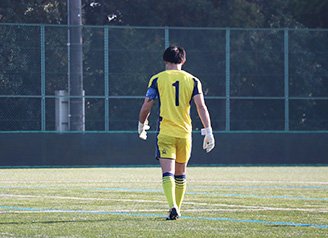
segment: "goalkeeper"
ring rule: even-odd
[[[169,204],[169,214],[166,220],[175,220],[180,217],[181,204],[186,190],[186,167],[191,154],[192,140],[192,128],[190,114],[190,110],[191,100],[193,99],[196,105],[198,113],[205,129],[202,130],[205,135],[203,147],[208,153],[214,148],[215,143],[212,131],[209,113],[205,104],[201,83],[197,78],[187,72],[182,70],[182,66],[186,60],[186,53],[183,48],[176,46],[171,46],[164,51],[163,58],[166,65],[166,70],[154,75],[150,80],[144,102],[140,110],[138,128],[139,137],[146,140],[147,136],[146,130],[149,130],[148,119],[151,108],[156,98],[159,100],[159,117],[156,142],[156,157],[160,162],[163,176],[162,181],[163,189]]]

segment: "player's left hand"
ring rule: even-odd
[[[146,130],[149,130],[150,128],[150,127],[146,121],[144,124],[139,121],[138,124],[138,130],[139,138],[144,139],[142,140],[146,140],[147,138],[147,134]]]
[[[202,129],[202,135],[204,132],[205,137],[203,143],[203,148],[208,154],[215,146],[215,140],[212,132],[212,128],[211,127],[207,127],[209,128]]]

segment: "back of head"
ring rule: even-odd
[[[177,46],[169,46],[165,51],[163,55],[163,59],[166,63],[167,62],[175,64],[180,64],[185,62],[186,58],[186,54],[185,50],[181,47]]]

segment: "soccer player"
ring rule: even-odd
[[[175,46],[171,46],[164,51],[163,58],[167,69],[151,77],[145,99],[140,111],[139,118],[138,129],[139,137],[146,140],[147,136],[146,130],[150,128],[148,125],[148,119],[151,108],[156,98],[159,100],[159,117],[156,141],[157,158],[160,162],[163,176],[162,181],[163,189],[169,204],[169,214],[166,220],[175,220],[180,217],[180,211],[182,202],[186,188],[186,168],[191,152],[191,142],[192,128],[190,114],[190,106],[193,98],[198,112],[204,127],[205,136],[203,144],[203,148],[209,153],[215,146],[214,137],[212,131],[209,113],[205,104],[201,83],[198,78],[183,70],[182,67],[186,60],[186,51],[181,47]]]

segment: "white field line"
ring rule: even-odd
[[[206,180],[202,181],[201,180],[197,180],[197,183],[213,184],[228,183],[238,184],[239,183],[262,183],[266,184],[266,183],[270,184],[274,183],[287,185],[285,184],[303,184],[301,185],[308,184],[328,184],[328,182],[309,181],[273,181],[255,180],[249,180],[251,181],[245,180],[241,181],[237,180],[228,180],[210,181]],[[189,180],[189,185],[194,181],[190,180]]]
[[[63,210],[57,209],[59,210],[52,210],[30,211],[14,211],[10,210],[6,211],[0,211],[0,214],[17,213],[72,213],[72,210]],[[121,210],[95,210],[97,211],[92,210],[92,212],[103,212],[124,213],[143,212],[163,212],[163,209],[144,209],[136,210],[138,209],[130,210],[125,210],[119,209]],[[195,210],[193,211],[198,211],[196,210]]]
[[[267,209],[183,209],[182,212],[230,212],[245,212],[254,211],[252,212],[260,211],[264,211]],[[149,212],[163,212],[163,209],[135,209],[131,210],[127,209],[122,209],[118,210],[103,210],[91,211],[94,212],[101,212],[126,213]],[[62,210],[58,209],[60,210],[52,210],[46,211],[48,210],[36,211],[11,211],[13,210],[5,211],[0,211],[0,214],[17,213],[70,213],[73,211],[69,210]],[[328,211],[316,211],[319,212],[328,212]]]
[[[3,237],[17,237],[17,234],[5,232],[0,232],[0,236],[1,238],[3,234]]]
[[[294,208],[287,208],[269,207],[251,206],[236,205],[220,204],[208,204],[208,206],[228,207],[234,208],[238,207],[241,208],[246,208],[243,210],[254,211],[261,211],[259,210],[266,211],[296,211],[311,212],[315,212],[328,213],[328,210],[320,209],[312,209]],[[234,211],[237,209],[232,209],[228,211]]]
[[[203,180],[197,180],[197,183],[216,184],[216,186],[220,186],[220,183],[225,183],[223,184],[231,183],[235,184],[238,183],[242,184],[247,183],[262,183],[266,184],[266,183],[270,184],[274,183],[279,184],[285,184],[283,185],[290,184],[321,184],[328,185],[328,182],[310,181],[275,181],[253,180],[219,180],[211,181],[207,180],[201,181]],[[141,182],[146,184],[149,183],[154,183],[154,181],[140,180],[132,180],[134,181],[127,180],[123,181],[107,180],[98,181],[100,180],[87,180],[85,181],[69,181],[70,185],[72,183],[77,184],[98,183],[103,183],[112,184],[123,183],[121,184],[130,183],[139,183]],[[6,179],[2,179],[4,180],[0,182],[0,186],[2,184],[22,184],[27,187],[27,184],[40,184],[40,181],[27,181],[29,182],[19,180],[15,181],[3,181]],[[66,184],[69,182],[66,180],[64,181],[56,181],[57,184]],[[42,181],[43,184],[54,183],[52,179],[51,181]],[[189,183],[193,183],[193,179],[189,179]],[[158,180],[158,184],[162,183],[160,182],[162,181]]]
[[[212,208],[204,209],[200,209],[198,208],[194,210],[182,209],[185,211],[242,211],[294,211],[309,212],[313,212],[328,213],[328,209],[315,209],[307,208],[309,209],[301,208],[285,208],[273,207],[251,206],[240,205],[222,204],[211,204],[207,203],[187,202],[187,201],[182,204],[189,205],[201,206],[216,207],[226,207],[226,209],[220,208],[222,209],[210,209]],[[125,202],[146,203],[159,203],[166,204],[168,201],[143,200],[127,199],[121,199],[99,198],[89,198],[73,197],[51,196],[47,196],[25,195],[1,194],[0,193],[0,197],[14,197],[27,198],[60,199],[76,200],[109,201]],[[156,210],[136,210],[139,211],[158,211]],[[135,210],[129,210],[130,213]],[[123,212],[125,210],[119,210],[119,211]],[[115,213],[116,211],[110,211]],[[34,212],[33,210],[28,212]]]
[[[70,197],[52,196],[45,196],[27,195],[22,195],[4,194],[0,194],[0,197],[9,197],[34,198],[43,198],[58,199],[77,200],[90,200],[95,201],[93,200],[100,201],[115,201],[130,202],[149,203],[168,203],[165,201],[160,201],[144,200],[126,199],[119,199],[101,198],[90,198],[74,197]]]
[[[139,183],[141,182],[146,184],[153,183],[154,183],[154,180],[131,180],[119,181],[111,179],[112,180],[70,180],[72,181],[64,180],[56,180],[56,183],[59,184],[68,184],[66,183],[72,184],[73,182],[73,184],[98,183],[116,184],[119,183],[123,184],[128,183]],[[26,184],[50,184],[48,183],[53,184],[54,182],[54,180],[50,180],[48,181],[44,179],[40,182],[41,181],[30,181],[26,182],[25,180],[7,180],[6,182],[6,178],[0,178],[2,179],[1,183]],[[161,180],[158,180],[158,183],[161,183]]]

